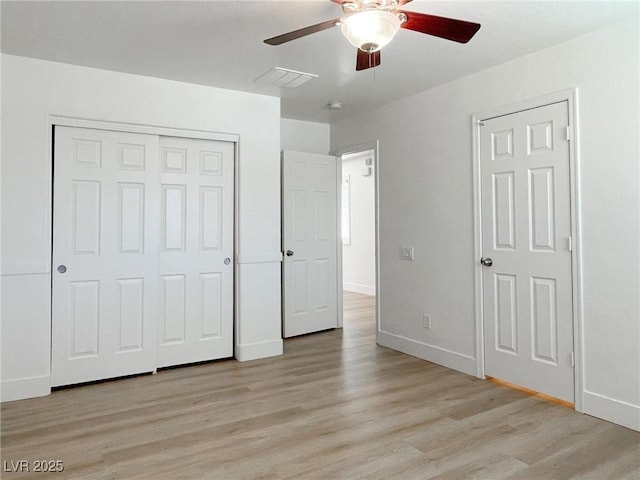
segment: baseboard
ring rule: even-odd
[[[588,414],[640,432],[640,406],[634,405],[591,392],[585,391],[583,394],[583,406],[582,413]]]
[[[378,344],[422,359],[455,370],[477,377],[477,362],[475,358],[435,346],[427,344],[387,332],[378,331]]]
[[[31,377],[22,379],[2,381],[0,385],[0,402],[6,402],[49,395],[51,393],[50,376],[45,374],[45,376]]]
[[[362,294],[366,295],[375,296],[376,294],[375,286],[371,286],[362,284],[345,282],[343,284],[343,290]]]
[[[276,340],[244,345],[236,345],[235,350],[235,358],[241,362],[270,357],[282,355],[283,353],[283,343],[282,339]]]

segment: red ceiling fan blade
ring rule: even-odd
[[[408,11],[401,11],[407,16],[407,20],[401,27],[461,43],[467,43],[475,34],[481,28],[480,24],[449,18]]]
[[[264,43],[271,45],[279,45],[305,36],[334,27],[339,23],[340,19],[338,18],[327,21],[293,31],[274,37],[264,40]]]
[[[381,61],[380,50],[372,53],[368,53],[358,49],[357,52],[357,56],[356,71],[359,71],[375,67],[380,65]]]
[[[351,3],[355,0],[330,0],[333,1],[335,3],[341,4],[346,3]],[[403,5],[412,1],[413,0],[398,0],[398,5]]]

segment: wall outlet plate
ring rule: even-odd
[[[431,318],[431,314],[423,313],[423,327],[426,329],[431,329],[432,327]]]

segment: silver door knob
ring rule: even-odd
[[[66,273],[67,269],[68,268],[64,265],[59,265],[56,270],[57,270],[58,273],[62,274]]]
[[[294,254],[295,253],[291,250],[287,250],[286,253],[287,256],[293,256]]]
[[[229,265],[231,262],[230,258],[228,257],[224,259],[224,263],[225,265]]]
[[[493,262],[491,258],[484,258],[484,257],[480,259],[480,262],[483,266],[490,267],[493,265]]]

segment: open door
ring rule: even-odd
[[[282,156],[283,249],[284,253],[283,272],[283,334],[285,338],[338,327],[337,249],[338,245],[337,210],[337,157],[299,152],[285,151]]]

